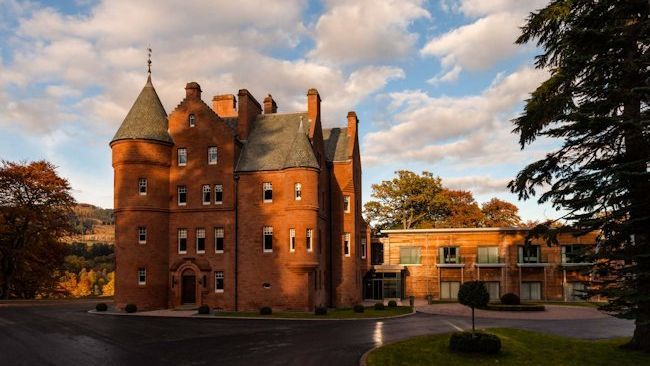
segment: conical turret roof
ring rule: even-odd
[[[309,167],[318,168],[319,166],[318,162],[315,157],[313,151],[311,144],[305,132],[302,119],[300,119],[300,124],[296,133],[291,147],[285,161],[284,160],[283,168],[298,167]]]
[[[167,114],[155,90],[151,81],[151,76],[149,76],[145,85],[110,143],[120,140],[129,139],[143,139],[159,141],[169,143],[174,143],[168,132],[168,121]]]

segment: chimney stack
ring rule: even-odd
[[[186,98],[189,99],[200,99],[201,97],[201,89],[199,84],[195,82],[190,82],[188,83],[187,83],[185,88],[186,92]]]
[[[307,93],[307,106],[309,129],[309,135],[310,141],[314,136],[314,132],[317,124],[320,124],[320,120],[321,100],[319,93],[315,88],[310,88]]]
[[[268,96],[264,99],[263,103],[264,109],[264,114],[272,114],[277,112],[277,105],[270,94],[268,94]]]
[[[232,94],[226,94],[224,95],[218,95],[213,97],[213,109],[217,115],[223,118],[232,117],[237,117],[238,113],[236,108],[237,102],[236,97]]]
[[[247,140],[249,134],[252,127],[253,122],[262,111],[262,109],[259,103],[251,94],[247,89],[240,89],[238,93],[239,104],[239,108],[237,128],[237,135],[240,140]]]

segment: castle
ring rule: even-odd
[[[168,116],[156,92],[150,77],[110,143],[114,173],[114,204],[116,219],[116,265],[115,304],[119,309],[132,302],[140,309],[169,308],[190,304],[237,311],[254,310],[267,306],[277,309],[310,310],[317,306],[349,307],[362,300],[363,279],[369,268],[370,230],[361,215],[361,171],[356,112],[347,113],[347,127],[323,129],[321,125],[321,97],[316,89],[308,89],[306,111],[277,114],[277,104],[269,94],[261,105],[246,88],[239,90],[238,95],[216,95],[209,107],[201,98],[202,88],[195,82],[187,83],[185,97]]]

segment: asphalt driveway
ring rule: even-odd
[[[436,315],[419,313],[408,317],[390,320],[324,321],[247,320],[237,319],[194,319],[114,316],[88,314],[87,310],[94,308],[94,301],[73,301],[68,302],[0,304],[0,365],[255,365],[357,365],[362,354],[374,346],[417,335],[448,332],[471,327],[471,319],[465,317]],[[601,319],[555,320],[481,319],[476,322],[479,327],[509,327],[533,330],[581,338],[603,338],[631,336],[634,324],[630,321],[606,317]]]

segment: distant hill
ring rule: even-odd
[[[79,203],[73,209],[73,214],[70,219],[74,229],[74,235],[64,240],[68,243],[84,243],[88,245],[96,243],[101,243],[114,244],[115,238],[115,231],[113,210],[101,208],[90,204]]]

